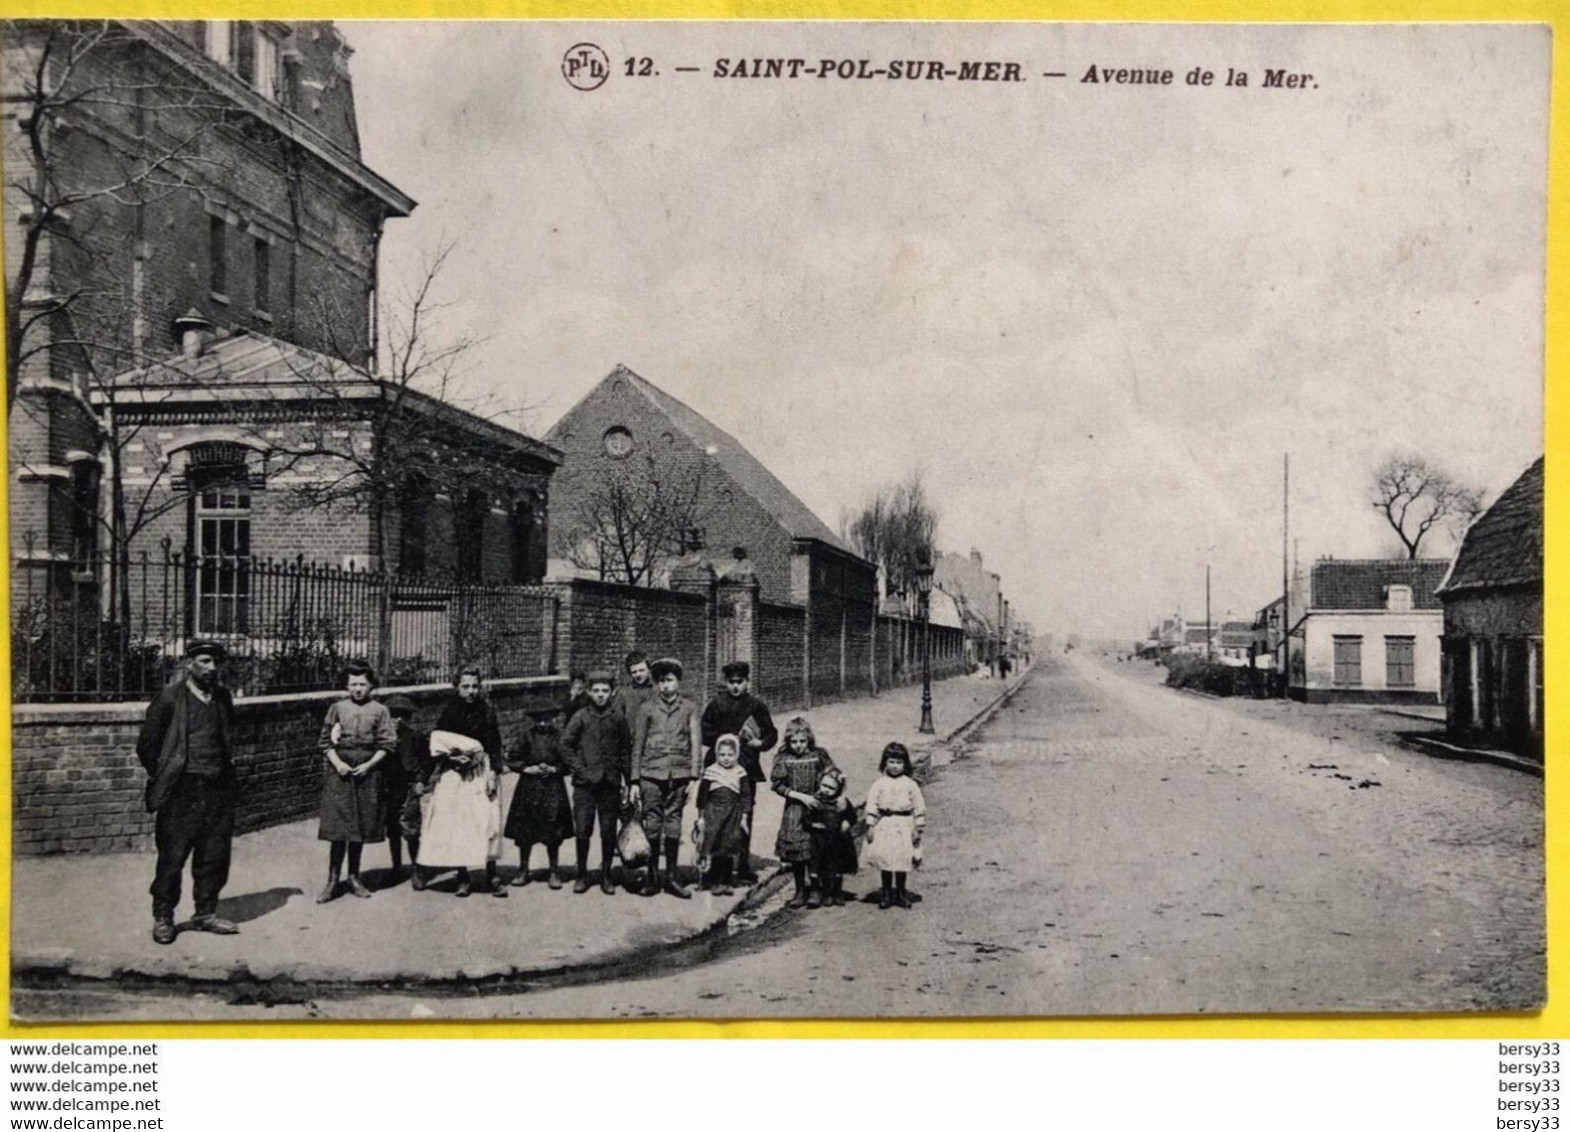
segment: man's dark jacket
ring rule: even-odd
[[[145,804],[149,812],[156,812],[169,795],[188,763],[189,704],[193,694],[188,691],[186,678],[182,677],[165,687],[149,708],[135,748],[138,758],[150,776],[145,792]],[[212,691],[212,701],[217,710],[216,716],[219,742],[226,762],[231,758],[230,734],[234,713],[232,696],[228,689],[215,685]]]
[[[734,734],[739,737],[749,717],[754,720],[762,746],[757,749],[750,748],[745,741],[741,742],[739,762],[747,771],[749,778],[755,782],[764,781],[760,755],[773,748],[778,740],[778,734],[767,705],[749,692],[737,698],[725,692],[712,699],[706,707],[701,720],[702,743],[710,750],[706,761],[713,762],[713,746],[721,735]]]

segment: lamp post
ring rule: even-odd
[[[918,731],[922,734],[935,734],[932,716],[930,651],[930,595],[935,567],[924,558],[914,570],[919,594],[922,617],[922,688],[921,717]]]

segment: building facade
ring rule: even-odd
[[[387,222],[409,214],[416,202],[362,161],[346,41],[330,21],[26,21],[7,25],[0,63],[7,118],[4,136],[12,555],[13,651],[33,654],[20,693],[103,697],[114,689],[143,690],[191,635],[225,635],[239,654],[285,647],[278,631],[257,643],[264,589],[277,600],[268,621],[289,621],[293,649],[306,637],[321,656],[387,651],[389,585],[374,594],[365,574],[477,584],[539,582],[545,570],[549,480],[561,458],[549,446],[418,391],[418,375],[378,369],[379,248]],[[350,597],[368,607],[354,632],[342,628]],[[322,601],[305,626],[300,609],[308,580]]]
[[[1444,682],[1448,729],[1462,741],[1502,746],[1541,760],[1544,751],[1543,551],[1544,460],[1539,457],[1469,529],[1438,595],[1444,609]]]
[[[1449,566],[1444,560],[1349,560],[1321,559],[1310,572],[1306,609],[1293,615],[1288,690],[1291,697],[1308,702],[1437,703],[1440,697],[1440,642],[1443,618],[1436,590]]]

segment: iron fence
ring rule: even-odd
[[[11,572],[13,702],[105,702],[149,697],[172,678],[190,640],[217,639],[230,651],[224,680],[239,693],[255,695],[337,688],[346,661],[365,658],[386,685],[448,680],[459,666],[477,663],[490,678],[548,675],[556,670],[557,595],[541,587],[405,577],[305,562],[187,554],[163,544],[157,553],[52,558],[35,553],[31,535]]]

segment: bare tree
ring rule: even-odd
[[[410,288],[381,314],[383,359],[376,365],[357,344],[337,341],[337,332],[347,322],[319,302],[321,331],[331,345],[330,354],[292,363],[291,376],[312,404],[310,423],[295,436],[258,438],[276,472],[285,473],[309,462],[314,470],[289,488],[291,503],[300,510],[339,509],[368,516],[371,552],[390,564],[387,529],[395,505],[403,504],[406,521],[420,521],[414,512],[424,500],[442,494],[453,500],[462,538],[462,501],[471,494],[506,495],[516,490],[516,477],[475,432],[476,423],[500,425],[527,412],[523,406],[503,407],[470,389],[466,363],[483,338],[445,332],[441,318],[448,305],[438,300],[441,276],[457,245],[445,239],[425,261]]]
[[[568,559],[578,568],[594,571],[600,579],[630,585],[655,586],[678,557],[703,546],[705,526],[721,499],[709,487],[706,462],[661,462],[646,453],[639,459],[621,460],[609,468],[563,469],[562,476],[584,478],[581,489],[566,492],[575,500],[571,513],[564,517],[568,525]]]
[[[902,482],[877,489],[859,510],[847,517],[842,524],[842,534],[862,556],[878,567],[890,594],[899,595],[910,610],[914,609],[917,568],[934,561],[938,514],[928,499],[921,471],[916,468]]]
[[[1483,491],[1459,482],[1451,474],[1417,454],[1397,453],[1387,458],[1374,472],[1369,493],[1369,504],[1383,516],[1401,542],[1409,559],[1417,559],[1423,539],[1437,526],[1447,528],[1457,535],[1483,510]]]
[[[0,28],[5,44],[2,80],[8,124],[14,122],[18,135],[7,139],[5,188],[21,239],[7,250],[6,325],[7,408],[10,412],[27,364],[41,353],[61,362],[74,350],[116,346],[129,356],[139,346],[134,320],[121,317],[124,282],[132,273],[109,261],[136,249],[106,246],[106,217],[131,215],[137,245],[145,208],[177,192],[200,190],[214,163],[203,151],[203,140],[231,117],[231,108],[205,85],[177,80],[166,67],[151,67],[147,48],[136,33],[117,21],[6,21]],[[120,140],[96,146],[90,161],[77,152],[83,137],[110,138],[108,126]],[[67,257],[73,270],[56,274],[55,255]]]

